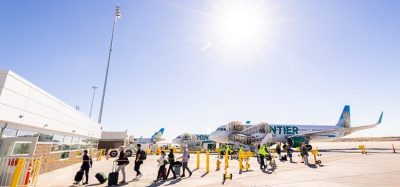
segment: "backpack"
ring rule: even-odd
[[[145,151],[141,151],[140,156],[140,160],[146,160],[147,156]]]

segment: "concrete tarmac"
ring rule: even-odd
[[[276,160],[278,165],[277,169],[273,170],[269,166],[269,170],[261,171],[256,158],[250,159],[250,171],[239,172],[238,160],[229,160],[229,164],[228,173],[233,173],[233,180],[225,180],[224,186],[291,186],[295,187],[304,186],[321,186],[325,187],[336,186],[400,186],[400,153],[393,154],[392,143],[396,148],[400,148],[400,142],[395,142],[334,142],[316,143],[312,146],[320,148],[322,156],[318,159],[322,160],[322,165],[315,165],[311,152],[309,160],[311,165],[307,166],[304,164],[300,163],[301,159],[296,151],[293,155],[296,163],[282,162]],[[141,167],[143,177],[138,181],[132,181],[135,174],[133,170],[133,158],[130,158],[131,162],[126,168],[127,178],[127,183],[120,186],[222,186],[222,178],[224,171],[224,162],[222,159],[221,170],[215,172],[217,155],[210,155],[210,173],[205,173],[205,154],[201,154],[201,160],[200,169],[196,170],[196,155],[192,153],[189,165],[190,169],[193,170],[193,174],[190,178],[186,177],[182,179],[170,179],[164,182],[153,183],[156,177],[158,169],[156,161],[160,156],[148,156],[148,158]],[[77,164],[39,175],[38,186],[42,187],[72,186],[75,173],[79,170],[81,164]],[[108,186],[105,184],[100,184],[94,176],[98,172],[104,172],[107,176],[112,168],[112,159],[106,161],[104,157],[101,161],[94,161],[93,167],[90,171],[89,184],[84,186]],[[361,154],[357,146],[362,144],[366,145],[368,154]],[[118,179],[122,180],[121,172]],[[169,178],[172,178],[171,173]]]

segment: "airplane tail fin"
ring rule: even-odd
[[[350,114],[350,106],[348,105],[347,104],[344,108],[342,113],[337,124],[335,125],[340,127],[343,128],[349,128],[351,127]]]
[[[164,132],[164,128],[162,128],[159,130],[160,134],[163,134]]]

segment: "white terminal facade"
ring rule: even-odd
[[[22,156],[33,157],[37,156],[46,157],[50,157],[53,163],[48,163],[48,168],[43,168],[46,172],[58,167],[57,165],[66,165],[74,163],[81,159],[80,157],[82,150],[87,149],[92,152],[96,150],[98,145],[102,130],[101,125],[94,120],[41,89],[15,73],[9,70],[0,70],[0,157],[9,156]]]

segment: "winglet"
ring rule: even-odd
[[[382,112],[379,118],[378,123],[379,124],[381,124],[383,116],[383,112]]]

